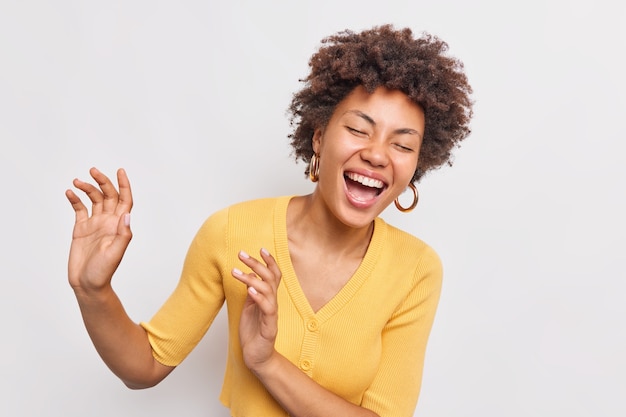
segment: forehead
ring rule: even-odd
[[[361,86],[355,89],[339,103],[332,117],[337,118],[349,117],[361,113],[367,116],[373,120],[375,124],[384,123],[407,125],[406,127],[417,127],[424,125],[424,113],[422,108],[414,102],[404,93],[398,90],[393,90],[383,87],[379,87],[371,93]]]

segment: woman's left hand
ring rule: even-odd
[[[262,262],[241,251],[238,258],[253,271],[249,273],[244,273],[235,267],[232,271],[232,276],[248,286],[248,294],[243,309],[240,324],[239,335],[245,364],[253,371],[257,367],[262,366],[271,358],[275,351],[274,345],[278,329],[278,316],[277,291],[281,276],[281,272],[274,258],[266,249],[261,249],[260,254]]]

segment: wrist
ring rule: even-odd
[[[276,369],[279,365],[280,361],[283,357],[274,349],[268,358],[262,361],[254,362],[249,365],[249,368],[254,375],[259,379],[262,380],[265,375],[270,375],[275,374]]]
[[[103,301],[109,298],[114,292],[110,284],[110,283],[100,286],[92,286],[86,285],[72,286],[72,288],[76,297],[79,301],[90,301],[92,302]]]

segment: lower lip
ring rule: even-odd
[[[378,194],[375,198],[368,200],[362,200],[357,198],[349,192],[347,185],[344,179],[344,191],[347,199],[350,204],[355,207],[360,209],[364,209],[369,208],[375,204],[379,199],[382,194]]]

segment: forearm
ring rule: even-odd
[[[283,356],[276,352],[264,365],[252,370],[257,377],[271,394],[292,417],[325,417],[335,415],[349,417],[379,417],[376,413],[354,404],[338,396],[320,385],[300,370]]]
[[[149,341],[145,330],[130,319],[116,294],[109,285],[96,292],[87,292],[80,289],[74,289],[85,325],[89,335],[97,351],[107,366],[130,388],[136,389],[154,386],[168,374],[173,369],[160,364],[154,359]]]

